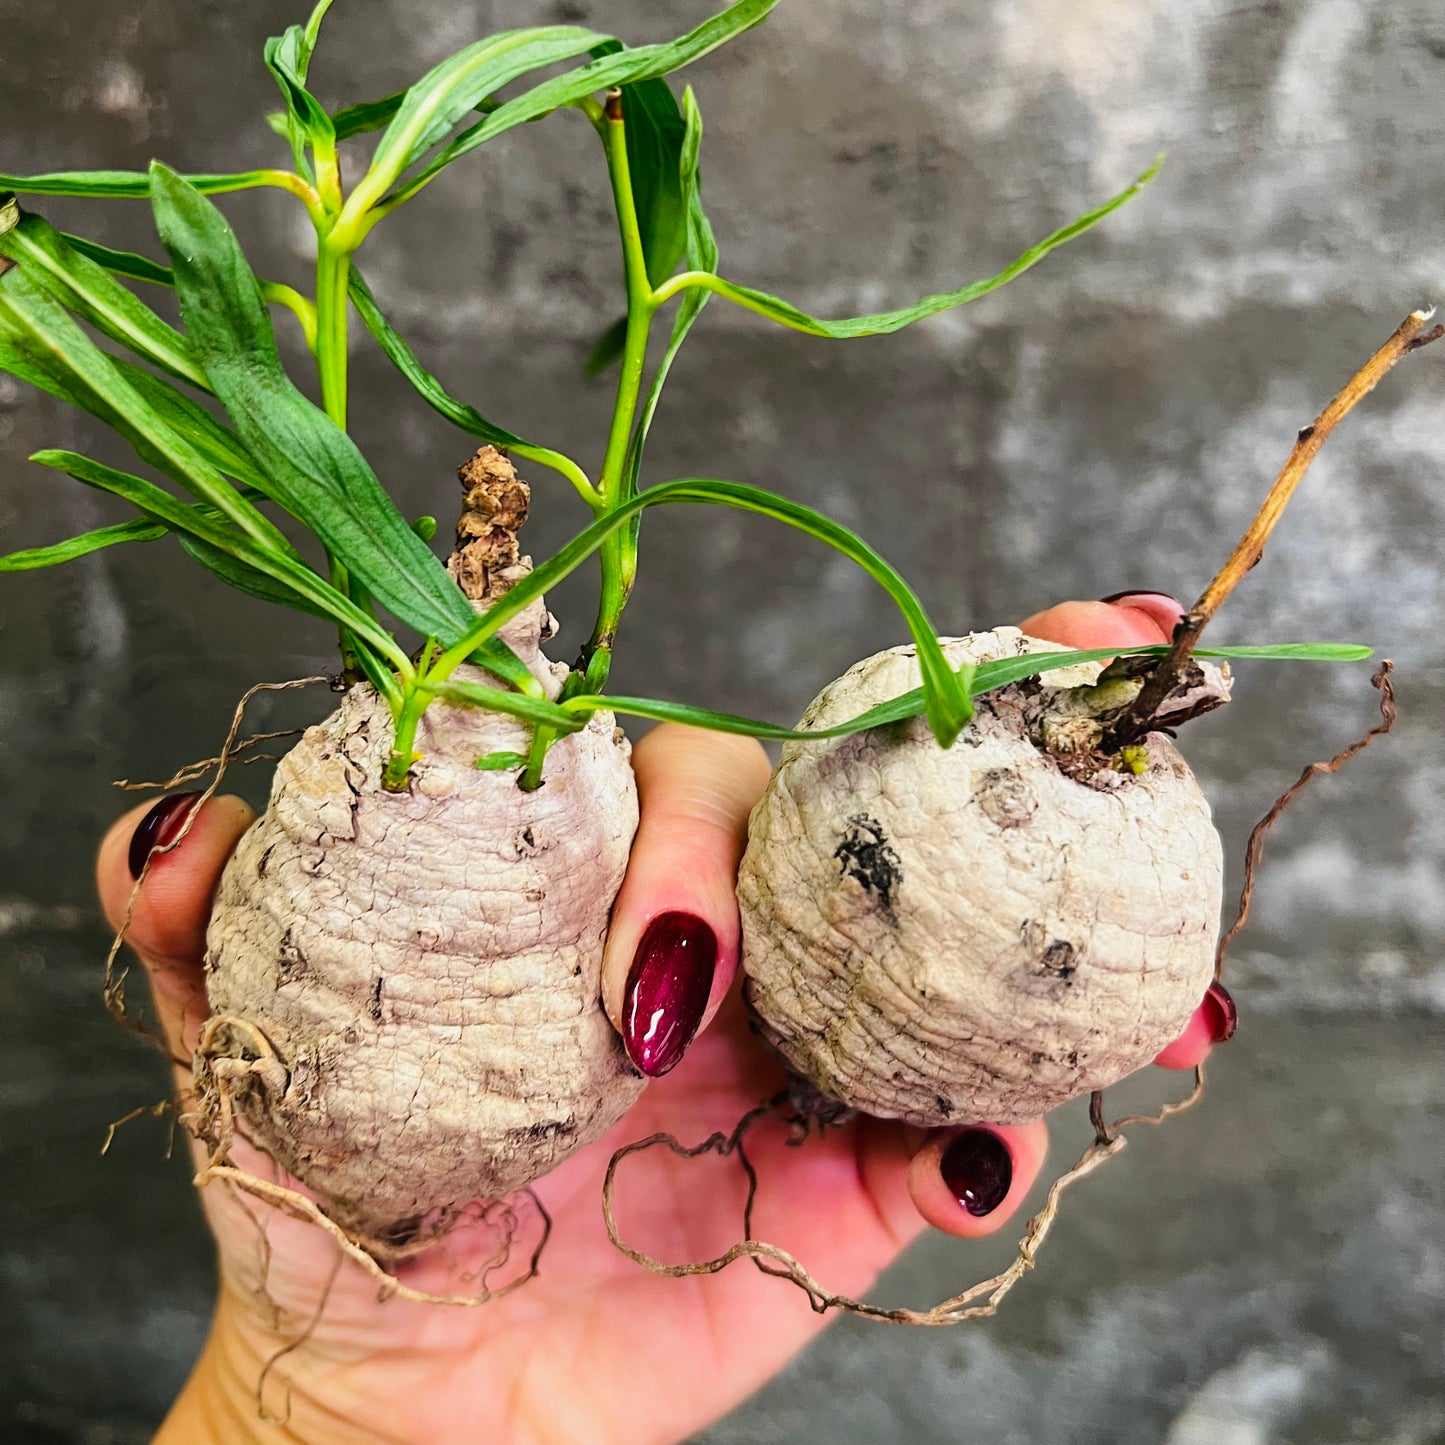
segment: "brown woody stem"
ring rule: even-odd
[[[1400,359],[1445,335],[1445,324],[1425,330],[1435,311],[1431,308],[1412,312],[1312,423],[1299,432],[1296,443],[1250,526],[1229,559],[1175,630],[1171,652],[1146,676],[1143,687],[1132,705],[1115,723],[1102,742],[1103,751],[1114,752],[1147,733],[1161,705],[1178,684],[1206,626],[1246,573],[1261,559],[1266,544],[1293,493],[1331,432],[1356,404],[1363,399]]]

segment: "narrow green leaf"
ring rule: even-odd
[[[310,61],[311,43],[305,30],[300,25],[292,25],[282,35],[267,39],[263,53],[265,64],[280,88],[286,107],[288,119],[287,133],[298,170],[307,173],[306,143],[319,148],[333,148],[336,140],[334,125],[328,112],[305,86],[305,74]]]
[[[332,117],[337,139],[343,140],[382,129],[389,124],[400,108],[407,92],[399,91],[375,101],[359,103],[334,113]],[[501,102],[491,97],[480,100],[473,110],[486,114],[498,108]],[[277,117],[284,124],[285,117]]]
[[[177,531],[178,543],[190,557],[222,582],[257,599],[333,621],[333,614],[298,591],[276,581],[265,573],[197,537]]]
[[[663,289],[663,294],[701,286],[743,307],[791,329],[822,337],[844,339],[892,333],[916,322],[977,299],[997,289],[1036,264],[1055,249],[1082,234],[1134,196],[1156,176],[1163,161],[1157,161],[1124,191],[1032,246],[996,275],[979,280],[954,291],[927,296],[915,305],[892,311],[834,320],[815,317],[780,298],[701,271],[684,273]]]
[[[687,87],[683,96],[684,138],[678,157],[679,186],[687,202],[685,252],[689,266],[699,272],[715,273],[718,265],[718,249],[713,232],[702,206],[699,161],[703,122],[691,87]],[[625,469],[624,495],[631,496],[637,492],[645,443],[671,367],[687,335],[709,300],[710,293],[702,288],[691,288],[683,295],[675,314],[671,333],[632,437]]]
[[[840,724],[824,728],[792,729],[758,720],[663,700],[595,694],[576,694],[561,705],[567,710],[586,717],[603,708],[624,715],[682,723],[711,730],[779,741],[814,741],[842,737],[916,718],[924,712],[924,689],[919,687],[880,704]],[[969,690],[974,697],[1027,677],[1080,662],[1127,655],[1163,655],[1170,650],[1165,646],[1033,654],[978,665]],[[1198,650],[1198,655],[1324,661],[1358,661],[1370,655],[1371,649],[1350,644],[1300,643]]]
[[[583,365],[584,375],[598,377],[620,361],[624,348],[627,329],[627,318],[624,314],[602,332],[592,347]]]
[[[39,215],[24,214],[18,223],[0,236],[0,254],[16,262],[41,288],[96,327],[99,331],[160,368],[206,390],[207,380],[185,339],[115,279],[104,266],[70,246],[64,237]]]
[[[505,691],[482,684],[448,681],[422,685],[425,691],[448,701],[480,706],[564,733],[577,731],[586,724],[586,719],[580,718],[547,699]]]
[[[721,45],[764,20],[778,0],[739,0],[675,42],[640,47],[610,54],[543,83],[504,103],[479,123],[462,132],[395,196],[397,204],[417,192],[451,163],[505,131],[581,101],[586,97],[616,86],[635,84],[671,73],[697,61]]]
[[[168,525],[144,518],[99,528],[51,545],[19,551],[0,557],[0,572],[16,572],[58,565],[118,544],[157,540],[172,530]],[[200,504],[189,504],[212,518],[219,518],[221,513]]]
[[[215,390],[238,429],[242,443],[265,471],[273,497],[309,527],[384,607],[423,634],[451,640],[466,631],[475,614],[438,559],[413,532],[351,439],[295,387],[282,367],[271,324],[254,277],[226,221],[217,208],[173,172],[155,162],[153,201],[158,229],[173,265],[182,312],[192,343]],[[489,647],[483,664],[514,685],[534,693],[541,687],[509,648]]]
[[[364,211],[381,198],[406,169],[442,140],[477,104],[522,74],[582,54],[608,37],[576,26],[554,26],[509,31],[481,40],[445,60],[408,88],[374,152],[370,168],[352,195],[357,210]]]
[[[61,304],[34,283],[25,267],[15,267],[0,275],[0,366],[99,418],[126,439],[142,458],[176,479],[199,500],[217,508],[254,541],[295,556],[293,547],[273,523],[251,505],[189,439],[186,431],[177,429],[161,416],[129,377],[149,374],[101,351]],[[153,389],[166,386],[157,378],[148,378]]]
[[[136,280],[169,287],[175,285],[171,269],[137,253],[114,249],[70,233],[61,233],[66,243],[74,250],[96,262],[110,272]]]
[[[425,369],[407,343],[385,317],[361,275],[353,265],[350,280],[351,300],[368,331],[396,367],[431,407],[465,432],[491,444],[505,448],[529,445],[524,439],[489,421],[473,408],[451,397],[435,376]]]
[[[24,195],[54,195],[101,198],[144,198],[150,195],[150,176],[147,172],[99,170],[98,171],[51,173],[26,177],[0,174],[0,192],[11,191]],[[220,174],[191,174],[184,178],[203,194],[218,194],[278,184],[278,172],[268,169],[240,173]]]
[[[708,479],[686,479],[651,488],[602,517],[512,587],[437,661],[440,668],[454,666],[469,648],[494,635],[498,629],[541,594],[561,581],[601,546],[605,538],[647,507],[665,503],[685,503],[727,506],[768,516],[807,533],[851,558],[884,588],[904,617],[916,645],[926,689],[926,708],[931,726],[943,747],[951,745],[973,711],[967,693],[968,672],[955,673],[948,665],[928,616],[901,576],[878,553],[845,528],[805,506],[749,485]]]
[[[0,572],[15,572],[33,570],[60,564],[118,544],[153,541],[165,536],[169,528],[143,519],[103,527],[66,540],[45,546],[17,551],[0,557]]]
[[[364,280],[353,265],[350,278],[350,297],[367,329],[396,367],[428,405],[465,433],[555,469],[565,476],[588,504],[595,505],[596,495],[586,477],[570,459],[559,453],[532,443],[489,421],[475,409],[448,394],[438,379],[426,369],[380,309]]]
[[[89,486],[123,498],[147,515],[187,538],[205,544],[191,553],[224,581],[265,600],[311,612],[357,630],[375,644],[380,642],[395,657],[401,656],[396,644],[339,592],[297,558],[259,544],[204,508],[189,506],[151,482],[66,450],[45,450],[32,455],[31,461],[63,472]],[[214,554],[229,560],[235,566],[222,565]]]

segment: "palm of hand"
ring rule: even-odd
[[[729,1130],[745,1112],[780,1089],[785,1076],[750,1035],[740,1005],[730,1004],[671,1076],[652,1084],[625,1120],[535,1186],[554,1223],[536,1277],[515,1293],[474,1310],[381,1299],[375,1282],[354,1267],[339,1271],[331,1239],[311,1224],[279,1216],[220,1182],[202,1195],[222,1251],[223,1298],[218,1323],[230,1399],[264,1407],[310,1441],[318,1414],[330,1415],[325,1439],[503,1440],[528,1445],[557,1441],[673,1441],[712,1420],[770,1377],[822,1324],[802,1293],[738,1261],[717,1278],[677,1280],[642,1270],[611,1245],[600,1210],[602,1177],[615,1149],[658,1131],[695,1143],[714,1128]],[[764,1126],[749,1149],[763,1179],[760,1221],[768,1237],[796,1245],[819,1276],[838,1289],[861,1291],[923,1225],[886,1164],[908,1158],[899,1133],[857,1121],[789,1149],[780,1127]],[[734,1161],[667,1161],[652,1155],[619,1175],[618,1216],[626,1235],[651,1253],[681,1263],[715,1255],[742,1236],[743,1175]],[[468,1293],[497,1245],[494,1231],[463,1225],[435,1250],[398,1270],[405,1283],[435,1293]],[[267,1178],[276,1172],[265,1157],[238,1144],[235,1162]],[[536,1237],[535,1218],[511,1265],[491,1280],[501,1284]],[[266,1369],[267,1358],[304,1335],[304,1343]],[[337,1411],[351,1422],[338,1432]]]

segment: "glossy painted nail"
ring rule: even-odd
[[[686,912],[668,912],[651,919],[639,943],[626,983],[623,1002],[623,1037],[629,1056],[644,1075],[659,1077],[677,1065],[701,1024],[710,995],[717,957],[717,936],[703,919]]]
[[[988,1215],[1004,1201],[1012,1184],[1013,1166],[1011,1151],[1002,1137],[987,1127],[976,1127],[961,1132],[947,1146],[939,1163],[944,1183],[965,1210],[976,1218]]]
[[[1183,604],[1170,594],[1152,589],[1131,588],[1110,595],[1097,600],[1106,603],[1114,604],[1129,599],[1152,599],[1167,603],[1183,615],[1186,610]]]
[[[151,852],[175,841],[190,816],[194,800],[200,796],[199,792],[191,791],[172,795],[162,799],[153,806],[136,827],[129,846],[128,861],[132,877],[138,880]]]
[[[1203,1005],[1210,1024],[1211,1038],[1214,1043],[1221,1043],[1231,1038],[1236,1031],[1238,1020],[1238,1010],[1234,1000],[1222,983],[1215,981],[1210,986],[1205,996]]]

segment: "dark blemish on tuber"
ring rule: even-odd
[[[373,1020],[379,1022],[382,1016],[381,998],[383,989],[384,981],[382,977],[378,976],[373,985],[367,1007],[368,1013]]]
[[[1055,976],[1067,982],[1077,970],[1076,951],[1072,944],[1064,940],[1055,939],[1051,942],[1043,952],[1040,961],[1041,971]]]
[[[1038,800],[1031,788],[1018,774],[1008,769],[988,769],[980,774],[975,785],[974,795],[982,812],[1002,831],[1022,826],[1031,820],[1038,807]]]
[[[305,953],[296,941],[293,929],[288,928],[281,941],[278,959],[278,971],[282,983],[294,982],[307,974],[309,967]]]
[[[842,875],[853,878],[877,899],[882,912],[891,917],[893,912],[894,893],[903,880],[900,860],[888,841],[879,822],[860,812],[849,817],[849,827],[833,856],[839,861]]]
[[[950,1100],[941,1094],[936,1096],[936,1103],[939,1114],[945,1118],[950,1117],[953,1112],[953,1106]]]

